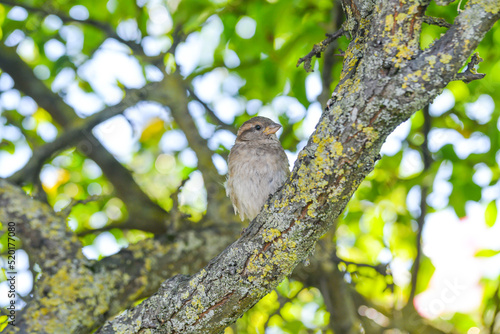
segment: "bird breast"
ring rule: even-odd
[[[275,192],[285,181],[289,173],[289,169],[288,160],[284,151],[279,142],[272,142],[263,145],[249,142],[238,143],[232,148],[229,158],[229,172],[227,188],[227,192],[231,199],[235,208],[235,211],[239,212],[242,221],[246,215],[251,220],[258,214],[265,203],[269,195]]]

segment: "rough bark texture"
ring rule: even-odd
[[[31,262],[40,264],[43,274],[36,284],[35,294],[26,308],[17,317],[18,327],[8,326],[6,331],[28,333],[87,333],[113,315],[130,306],[134,301],[151,295],[160,285],[165,278],[177,274],[187,274],[200,268],[225,248],[241,231],[241,224],[226,224],[223,229],[215,227],[192,226],[184,232],[180,232],[174,237],[163,236],[152,240],[148,239],[130,246],[119,253],[98,262],[87,260],[81,253],[81,244],[75,234],[66,228],[65,217],[56,215],[48,205],[32,199],[28,199],[22,190],[6,181],[0,180],[0,221],[5,223],[11,221],[16,223],[16,234],[23,243],[23,248],[29,253]],[[183,225],[190,224],[184,220]]]
[[[273,288],[310,254],[316,242],[331,226],[365,176],[372,170],[382,143],[393,129],[434,98],[457,73],[484,35],[498,18],[500,4],[496,1],[470,1],[446,34],[430,48],[423,52],[419,51],[419,37],[422,18],[428,3],[424,1],[384,1],[375,6],[371,15],[359,15],[350,7],[358,24],[352,28],[353,39],[346,53],[341,80],[308,144],[300,154],[290,179],[268,202],[259,216],[255,219],[242,237],[226,249],[203,269],[191,277],[179,275],[164,282],[157,293],[134,309],[129,310],[106,324],[98,333],[219,333],[238,318]]]

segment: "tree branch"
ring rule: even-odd
[[[139,299],[149,296],[158,288],[166,276],[198,270],[227,246],[240,233],[241,224],[227,222],[223,227],[212,226],[208,228],[185,220],[175,223],[185,229],[176,234],[142,241],[98,262],[87,260],[81,253],[82,245],[73,233],[66,228],[65,217],[54,213],[48,205],[27,197],[20,188],[0,179],[0,222],[15,222],[16,235],[23,243],[23,247],[28,253],[32,262],[40,264],[43,274],[37,282],[33,297],[23,311],[17,314],[16,319],[22,333],[64,333],[87,332],[103,324],[106,319],[118,313]],[[17,327],[9,326],[5,329],[12,332]],[[59,307],[47,307],[56,303]],[[7,224],[3,224],[5,233]]]
[[[346,265],[353,265],[358,267],[362,267],[374,269],[376,272],[384,276],[391,275],[390,272],[389,264],[384,264],[374,265],[363,263],[359,263],[346,260],[340,258],[336,255],[334,255],[333,258],[333,262],[337,264],[339,263],[343,263]]]
[[[218,117],[217,116],[211,107],[199,98],[192,88],[188,88],[190,95],[193,99],[201,104],[205,109],[210,118],[219,128],[227,130],[233,133],[234,134],[236,134],[236,129],[230,125],[229,125],[225,123]]]
[[[302,63],[304,63],[304,69],[308,72],[312,72],[311,65],[312,58],[315,57],[320,58],[322,53],[327,49],[328,45],[344,34],[345,32],[343,28],[332,34],[327,34],[328,37],[320,43],[314,45],[312,50],[305,56],[299,59],[296,65],[297,68]]]
[[[427,199],[429,188],[428,180],[424,180],[421,186],[420,209],[420,214],[417,221],[418,227],[416,239],[416,246],[417,252],[411,271],[411,289],[409,298],[406,307],[413,307],[413,302],[416,292],[418,276],[422,254],[422,235],[427,213]],[[424,166],[423,171],[423,175],[427,175],[431,167],[433,159],[428,146],[429,134],[432,124],[432,119],[429,113],[429,104],[423,108],[424,122],[422,129],[422,133],[424,138],[421,148]]]
[[[423,22],[430,25],[435,25],[441,27],[449,28],[453,25],[444,20],[446,19],[433,17],[425,15],[423,17]]]
[[[121,102],[116,105],[108,107],[101,111],[87,118],[83,121],[79,120],[76,125],[68,129],[53,141],[46,144],[36,149],[27,164],[20,170],[8,178],[12,183],[20,184],[37,176],[44,162],[61,151],[70,147],[77,145],[82,139],[92,135],[92,129],[104,121],[122,113],[128,108],[136,104],[146,96],[148,91],[155,89],[158,83],[150,83],[142,88],[133,90],[127,90],[127,94]]]

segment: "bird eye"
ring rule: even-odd
[[[255,128],[256,130],[260,130],[263,128],[259,125],[256,125]]]

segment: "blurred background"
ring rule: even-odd
[[[295,64],[329,33],[337,31],[345,19],[338,1],[115,0],[101,1],[0,0],[0,176],[23,186],[26,192],[50,204],[56,212],[68,214],[68,226],[80,237],[86,258],[98,260],[112,255],[131,244],[166,231],[155,226],[142,229],[132,223],[145,217],[162,217],[162,212],[177,212],[194,224],[211,217],[213,221],[238,221],[227,208],[223,185],[227,167],[226,160],[238,127],[252,116],[266,116],[284,125],[278,134],[292,166],[300,150],[305,146],[340,76],[343,52],[350,41],[345,35],[329,46],[321,58],[312,60],[312,73]],[[416,310],[428,330],[474,334],[500,332],[500,225],[498,219],[500,140],[499,136],[500,96],[500,27],[497,23],[476,50],[484,60],[477,69],[487,77],[470,83],[452,82],[433,103],[396,129],[383,146],[377,167],[363,182],[336,224],[336,230],[327,234],[317,248],[319,263],[311,263],[314,274],[326,279],[311,280],[308,275],[291,276],[229,328],[225,333],[341,333],[334,325],[336,283],[345,288],[354,301],[354,308],[366,332],[404,333],[406,310]],[[18,250],[19,298],[29,298],[38,271],[26,252]],[[457,3],[441,8],[432,3],[426,14],[444,18],[451,24],[457,13]],[[447,29],[423,24],[421,47],[427,47]],[[0,283],[0,306],[7,306],[7,282]],[[1,253],[7,252],[5,235],[1,238]],[[169,76],[171,91],[165,94],[164,83]],[[170,234],[182,227],[168,226]]]

